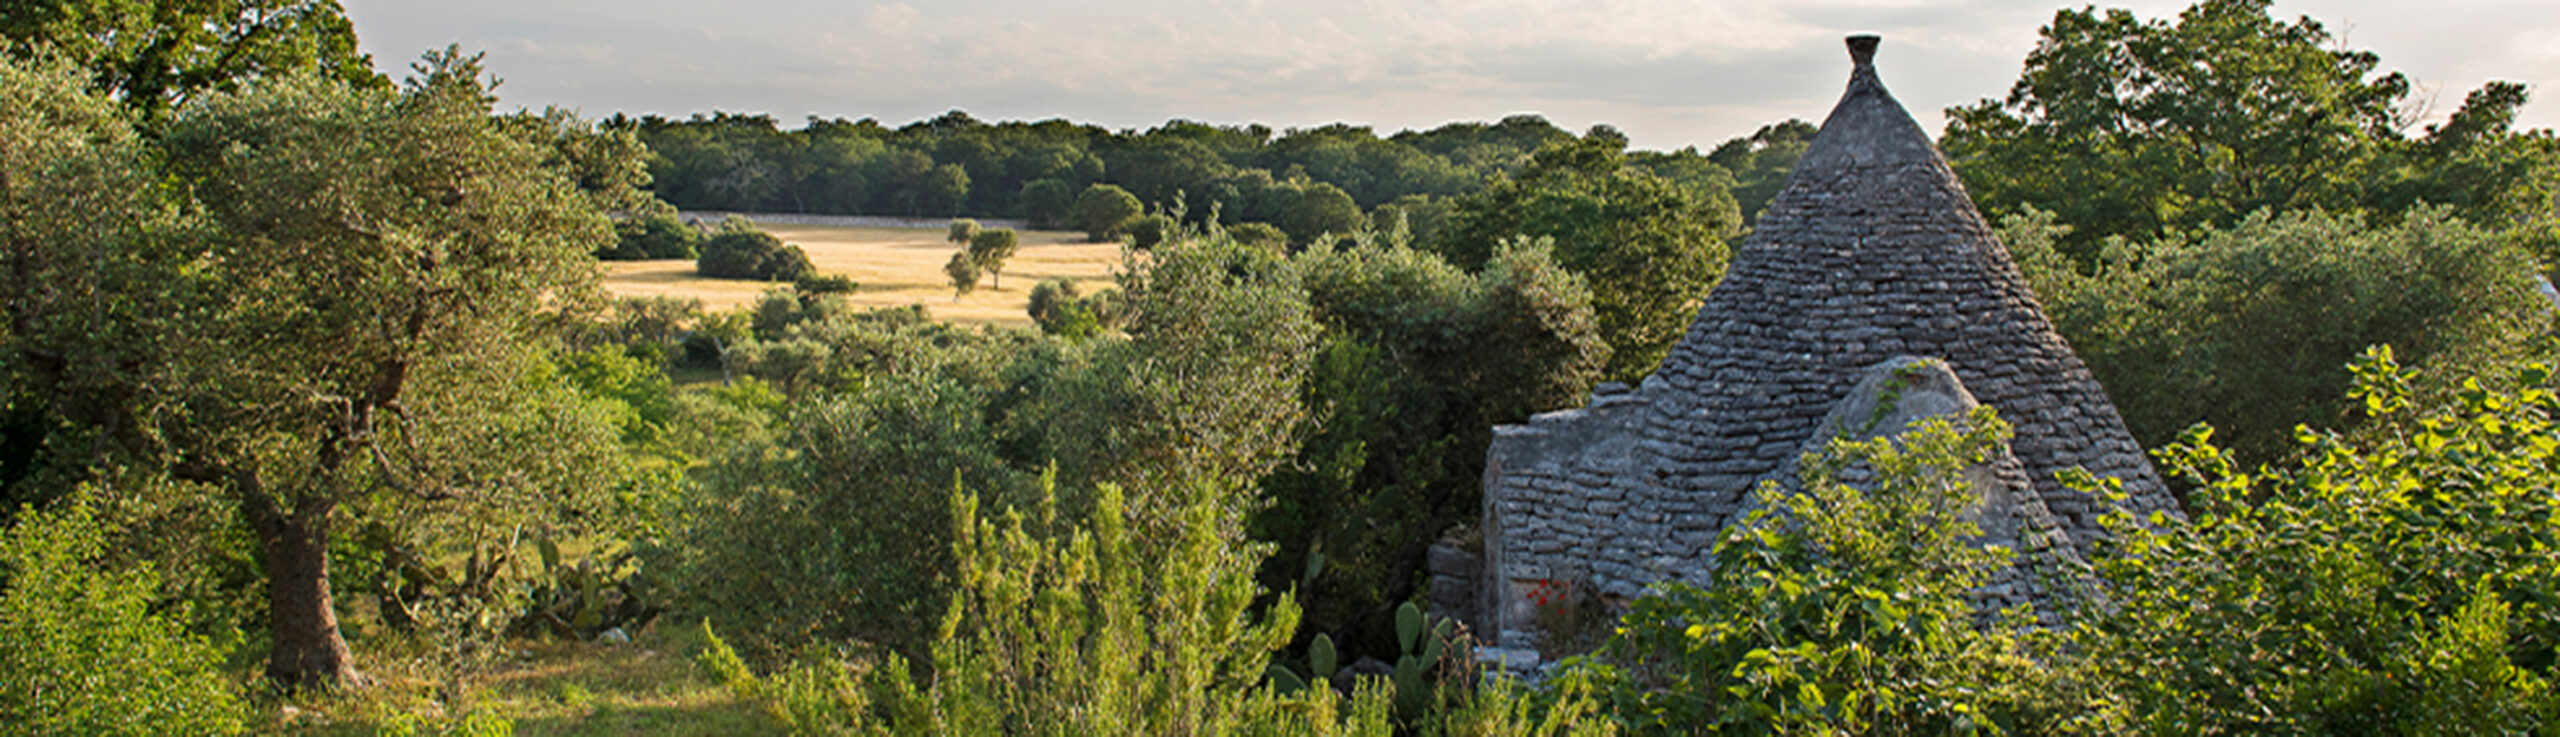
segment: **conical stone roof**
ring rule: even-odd
[[[2074,467],[2122,480],[2134,506],[2147,511],[2175,505],[2103,390],[2053,327],[2022,276],[1928,136],[1883,86],[1871,61],[1878,39],[1862,35],[1848,40],[1855,65],[1847,91],[1738,252],[1725,279],[1711,292],[1688,332],[1656,372],[1655,412],[1641,429],[1652,475],[1669,513],[1693,517],[1674,524],[1674,533],[1712,534],[1744,491],[1794,458],[1822,415],[1849,390],[1857,371],[1899,355],[1943,357],[1978,400],[1995,408],[2017,431],[2011,447],[2047,508],[2083,548],[2099,534],[2091,495],[2061,487],[2055,473]]]
[[[2121,480],[2134,511],[2174,510],[2174,502],[2098,384],[2052,326],[2024,279],[1928,136],[1883,86],[1872,63],[1876,37],[1849,38],[1854,68],[1847,90],[1663,365],[1636,390],[1604,385],[1588,408],[1541,415],[1525,425],[1498,427],[1486,479],[1486,585],[1478,594],[1479,626],[1504,636],[1532,615],[1510,597],[1524,581],[1585,579],[1612,596],[1630,596],[1652,581],[1701,572],[1716,536],[1750,505],[1750,493],[1764,478],[1786,482],[1825,418],[1872,368],[1902,357],[1941,358],[1972,396],[2015,426],[2007,476],[2025,513],[2066,534],[2080,552],[2099,537],[2100,499],[2061,486],[2055,474],[2076,467]]]

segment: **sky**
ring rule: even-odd
[[[876,118],[891,127],[961,109],[982,120],[1066,119],[1116,128],[1146,129],[1175,118],[1225,124],[1260,123],[1282,130],[1344,122],[1375,127],[1380,134],[1532,112],[1574,131],[1605,122],[1625,131],[1640,149],[1705,148],[1791,116],[1819,122],[1843,89],[1849,66],[1840,38],[1856,32],[1884,36],[1877,63],[1886,84],[1928,131],[1942,130],[1944,108],[2004,95],[2057,7],[2053,0],[1582,0],[902,0],[437,0],[344,0],[365,52],[395,78],[423,51],[451,44],[485,53],[505,107],[568,107],[595,118],[619,112],[677,117],[714,110],[768,114],[792,128],[808,117]],[[2560,3],[2546,0],[2281,0],[2274,15],[2317,18],[2348,47],[2369,50],[2416,81],[2438,120],[2486,80],[2524,81],[2541,98],[2560,96]],[[2523,110],[2521,127],[2560,128],[2560,98],[2538,99]],[[2126,0],[2108,3],[2147,18],[2171,17],[2188,2]]]

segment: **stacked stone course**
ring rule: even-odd
[[[1987,403],[2016,428],[2009,454],[1987,475],[1983,493],[2005,507],[1989,514],[2014,526],[2023,560],[2035,566],[2079,560],[2101,533],[2102,500],[2061,486],[2056,473],[2074,467],[2121,480],[2133,512],[2175,511],[2175,504],[2098,384],[2053,328],[2022,276],[1928,137],[1883,87],[1872,64],[1875,37],[1850,39],[1854,68],[1847,91],[1678,344],[1639,388],[1604,383],[1587,407],[1550,413],[1495,430],[1484,483],[1484,583],[1476,593],[1477,629],[1507,647],[1533,646],[1535,615],[1523,591],[1538,581],[1570,580],[1594,587],[1605,600],[1623,600],[1666,578],[1702,582],[1712,544],[1751,504],[1752,491],[1764,480],[1793,481],[1796,460],[1825,437],[1821,424],[1869,373],[1919,357],[1941,359],[1964,403]],[[2043,601],[2051,595],[2025,579],[2004,579],[1987,594],[1996,601]]]

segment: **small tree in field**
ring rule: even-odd
[[[981,272],[980,267],[967,251],[956,251],[943,268],[955,290],[955,303],[962,296],[974,291]]]
[[[1017,232],[1009,228],[996,228],[978,232],[969,240],[967,253],[968,257],[993,278],[993,288],[1001,290],[1000,274],[1008,260],[1018,252],[1019,240]]]
[[[981,230],[980,224],[972,219],[961,218],[952,220],[948,227],[946,240],[956,246],[967,247]]]

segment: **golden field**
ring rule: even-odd
[[[1020,249],[1002,271],[1002,290],[990,288],[993,280],[983,279],[975,292],[957,300],[942,268],[959,246],[945,240],[945,230],[758,224],[762,229],[804,250],[821,275],[846,275],[859,284],[850,301],[863,308],[923,304],[935,319],[962,323],[1030,324],[1025,308],[1030,288],[1042,280],[1061,277],[1084,281],[1106,281],[1120,262],[1119,243],[1086,243],[1082,233],[1054,231],[1022,231]],[[780,284],[742,280],[712,279],[697,276],[692,260],[606,262],[605,287],[621,296],[675,296],[701,299],[709,311],[725,311],[751,305],[760,294]]]

